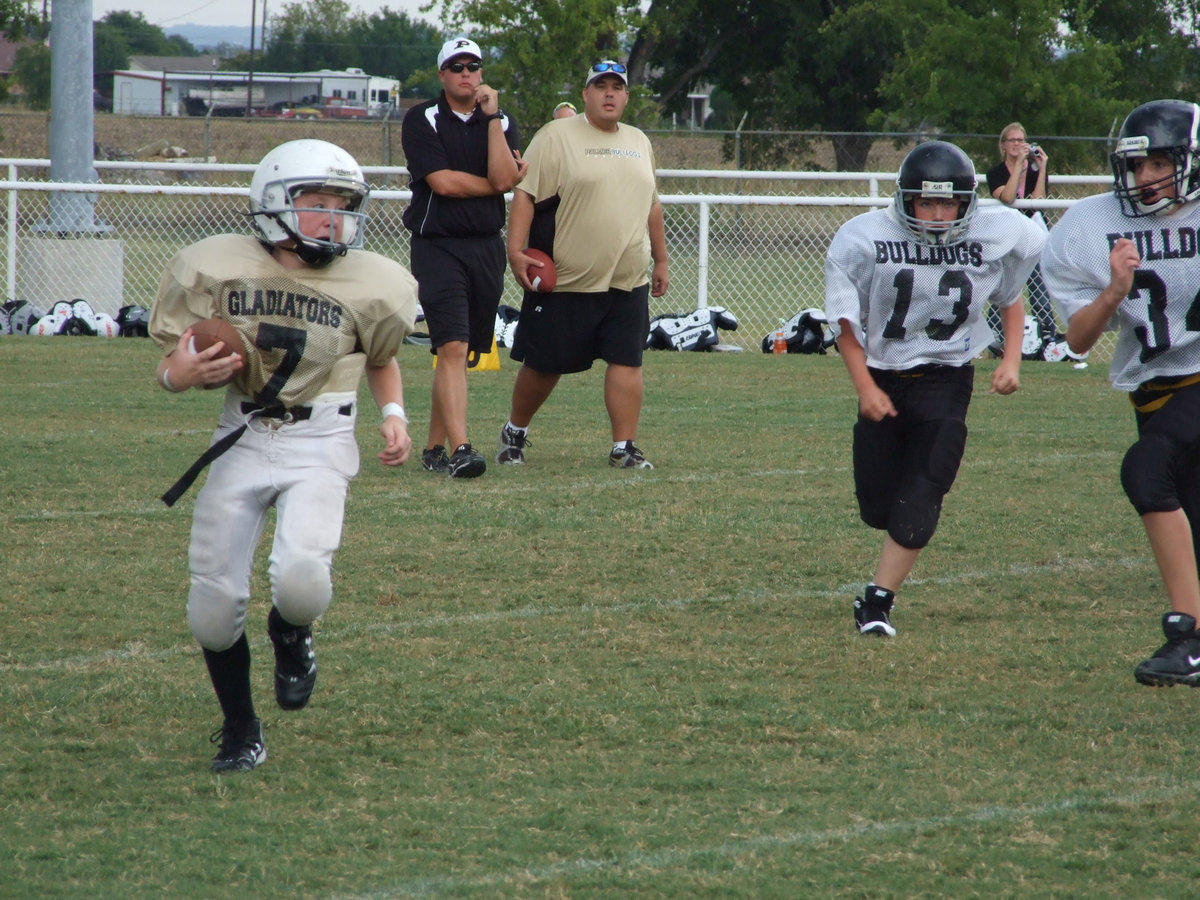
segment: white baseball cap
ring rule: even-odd
[[[614,75],[622,80],[628,86],[628,77],[626,65],[612,60],[602,60],[589,68],[585,84],[585,88],[599,78],[606,75]]]
[[[437,64],[440,71],[446,61],[462,55],[472,56],[482,62],[482,54],[478,44],[464,37],[457,37],[444,43],[437,57]]]

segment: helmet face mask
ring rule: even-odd
[[[1130,113],[1119,131],[1116,146],[1110,157],[1114,176],[1114,193],[1119,199],[1123,213],[1130,218],[1161,214],[1200,197],[1200,144],[1197,139],[1200,128],[1200,105],[1178,100],[1159,100],[1143,104]],[[1137,162],[1153,155],[1165,157],[1170,161],[1172,172],[1165,177],[1140,185],[1137,181]]]
[[[348,250],[360,248],[363,243],[366,204],[369,192],[360,167],[350,154],[333,144],[324,141],[304,139],[285,143],[268,153],[255,171],[250,188],[250,217],[255,230],[264,242],[294,252],[308,265],[324,266]],[[301,233],[299,217],[301,211],[310,215],[325,212],[329,217],[329,236],[322,239]],[[345,198],[345,209],[296,207],[295,199],[311,191]]]
[[[907,155],[901,165],[897,180],[897,189],[893,203],[893,213],[919,243],[930,245],[950,245],[961,242],[977,207],[977,178],[973,164],[964,152],[953,144],[941,141],[931,141],[919,145]],[[953,220],[934,222],[917,218],[914,200],[918,198],[958,200],[958,214]]]

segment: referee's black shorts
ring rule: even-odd
[[[410,269],[418,284],[418,295],[433,350],[451,341],[466,341],[469,350],[485,353],[492,349],[496,314],[503,289],[503,280],[507,265],[504,245],[499,236],[479,237],[424,237],[413,235],[410,246]]]
[[[597,293],[559,292],[543,293],[525,292],[510,357],[538,371],[549,374],[567,374],[589,370],[597,358],[610,364],[640,367],[649,330],[649,283],[628,291],[613,289]]]

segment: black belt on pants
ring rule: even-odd
[[[246,422],[210,446],[196,461],[159,499],[170,508],[187,491],[198,476],[205,468],[234,445],[248,428],[249,418]],[[280,405],[266,406],[249,401],[242,401],[241,412],[251,418],[273,419],[285,424],[311,419],[314,407],[308,406],[284,407]],[[350,416],[353,410],[353,403],[341,405],[338,409],[338,415]]]

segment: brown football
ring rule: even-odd
[[[529,266],[526,273],[528,279],[536,292],[552,292],[556,286],[557,276],[556,265],[551,257],[542,251],[530,248],[524,251],[526,255],[542,263],[541,267]]]
[[[193,334],[191,348],[195,352],[201,352],[220,340],[224,345],[215,358],[222,358],[236,352],[245,355],[244,344],[238,331],[226,320],[214,317],[197,322],[192,327]]]

